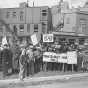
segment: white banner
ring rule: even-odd
[[[67,63],[67,54],[65,53],[61,53],[63,54],[57,54],[59,64],[60,63]]]
[[[67,52],[67,53],[68,62],[67,60],[68,64],[77,64],[77,52],[75,51],[69,51],[71,52]]]
[[[77,64],[77,52],[75,51],[70,51],[70,52],[58,54],[51,52],[44,52],[43,57],[43,61],[46,62],[55,62],[62,63],[73,64]]]
[[[33,44],[34,45],[38,44],[38,42],[36,34],[32,34],[34,35],[31,35],[31,39]]]
[[[46,62],[57,62],[56,53],[50,52],[44,52],[43,57],[43,61]]]
[[[43,34],[43,42],[53,42],[53,34]]]

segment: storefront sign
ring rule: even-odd
[[[44,34],[43,37],[43,42],[53,42],[53,34]]]

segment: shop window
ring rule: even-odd
[[[19,28],[20,28],[20,32],[24,32],[24,25],[20,25]]]
[[[83,39],[79,39],[79,45],[84,45],[85,39],[81,38]]]
[[[38,24],[34,24],[34,32],[38,32]]]

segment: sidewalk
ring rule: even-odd
[[[36,76],[32,77],[25,78],[23,82],[28,83],[37,83],[47,81],[61,80],[68,80],[72,78],[83,77],[88,76],[88,75],[87,71],[86,73],[77,73],[73,74],[59,75],[52,76],[40,77],[34,77]],[[17,84],[23,81],[20,81],[20,80],[16,78],[17,79],[12,79],[0,80],[0,84],[6,84],[15,83]]]

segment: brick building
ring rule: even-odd
[[[27,3],[23,2],[25,3],[20,3],[20,6],[17,8],[1,8],[0,11],[0,20],[2,20],[9,28],[11,30],[16,33],[19,40],[19,43],[21,43],[25,41],[30,42],[30,35],[34,34],[32,33],[38,33],[36,34],[41,35],[43,33],[47,33],[49,29],[50,31],[51,27],[50,29],[51,25],[51,21],[52,23],[51,18],[51,12],[49,7],[48,6],[36,7],[29,7]],[[1,33],[2,34],[3,34],[3,30],[0,28],[1,32],[0,30]],[[2,35],[1,35],[0,36],[1,37],[0,40],[2,37]],[[2,26],[0,25],[1,28]]]

